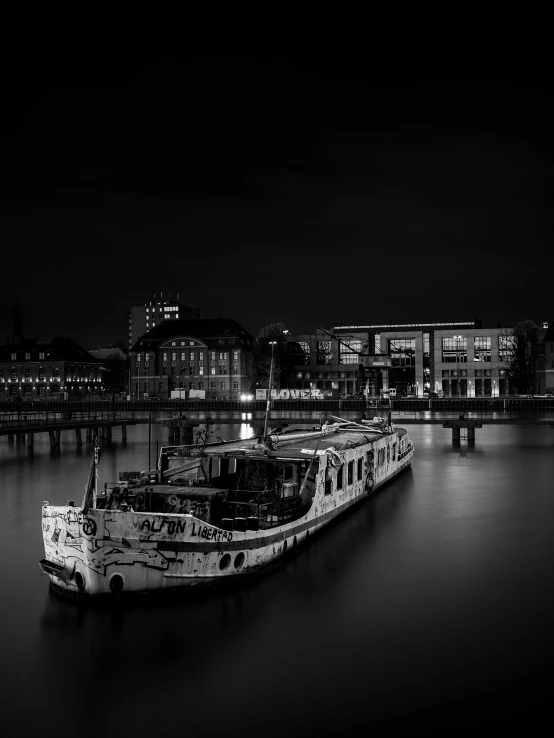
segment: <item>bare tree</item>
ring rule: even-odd
[[[282,379],[286,376],[287,370],[287,337],[288,331],[284,323],[280,322],[263,326],[259,331],[256,340],[257,347],[256,358],[256,383],[259,388],[267,388],[269,384],[270,369],[272,352],[272,346],[271,342],[276,341],[277,342],[273,349],[274,363],[273,382],[273,387],[278,388]]]
[[[500,349],[507,367],[506,374],[511,383],[517,386],[519,393],[524,394],[534,391],[535,382],[536,356],[538,338],[538,327],[533,320],[518,321],[512,329],[502,333],[500,337]]]

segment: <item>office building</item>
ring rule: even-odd
[[[507,372],[509,356],[510,329],[501,328],[483,328],[480,320],[467,320],[454,322],[350,325],[337,326],[331,330],[308,335],[291,335],[292,352],[299,360],[294,362],[292,383],[295,388],[317,388],[345,395],[367,391],[371,397],[383,390],[394,389],[398,395],[413,395],[422,397],[432,391],[447,397],[482,397],[507,396],[518,391],[508,383]],[[364,372],[360,372],[359,364],[364,365]]]
[[[154,295],[153,299],[143,305],[137,305],[132,307],[128,315],[128,344],[129,348],[135,344],[139,337],[163,321],[170,320],[191,320],[200,318],[200,310],[179,303],[179,294],[174,298],[170,295],[164,298],[163,293]]]

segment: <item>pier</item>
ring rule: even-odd
[[[121,426],[122,440],[127,441],[127,426],[148,423],[148,419],[124,416],[118,413],[111,412],[97,413],[86,413],[66,411],[58,418],[58,414],[38,413],[29,413],[0,415],[0,436],[7,436],[9,444],[27,442],[28,447],[33,448],[35,434],[40,433],[48,433],[52,450],[59,449],[62,431],[74,431],[78,447],[82,445],[82,431],[85,431],[87,441],[92,441],[96,438],[103,438],[109,443],[112,438],[112,428]]]

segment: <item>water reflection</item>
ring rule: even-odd
[[[92,446],[62,442],[62,454],[50,459],[48,443],[36,443],[32,459],[25,448],[0,444],[0,580],[3,584],[0,626],[4,679],[2,693],[7,704],[42,736],[59,735],[61,725],[72,725],[81,736],[98,735],[99,728],[134,735],[170,735],[187,730],[203,735],[228,732],[238,722],[243,735],[343,734],[346,726],[366,727],[383,720],[386,728],[405,718],[411,731],[422,722],[467,717],[477,724],[477,709],[485,707],[496,728],[504,711],[520,711],[528,720],[549,703],[552,636],[554,573],[550,563],[554,521],[552,430],[548,428],[489,427],[478,430],[475,446],[452,446],[450,431],[439,426],[410,426],[416,449],[413,470],[398,477],[369,501],[348,512],[279,565],[257,577],[175,597],[138,599],[119,605],[82,606],[52,594],[36,563],[43,556],[39,509],[44,498],[58,504],[83,494]],[[117,437],[111,447],[104,445],[99,482],[116,480],[120,469],[144,469],[148,458],[148,429],[144,426],[130,429],[127,447]],[[228,439],[254,435],[248,422],[219,427]],[[151,446],[167,444],[167,427],[154,424]]]

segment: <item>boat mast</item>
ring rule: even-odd
[[[274,348],[278,341],[268,341],[271,346],[271,354],[270,375],[266,406],[266,411],[264,423],[264,429],[263,436],[265,440],[267,434],[269,413],[270,407],[272,386],[273,384],[274,362]]]
[[[89,477],[85,490],[82,507],[83,514],[87,514],[88,511],[92,506],[93,510],[96,506],[98,482],[98,469],[99,459],[101,454],[99,445],[97,439],[95,440],[94,452],[90,470]]]

